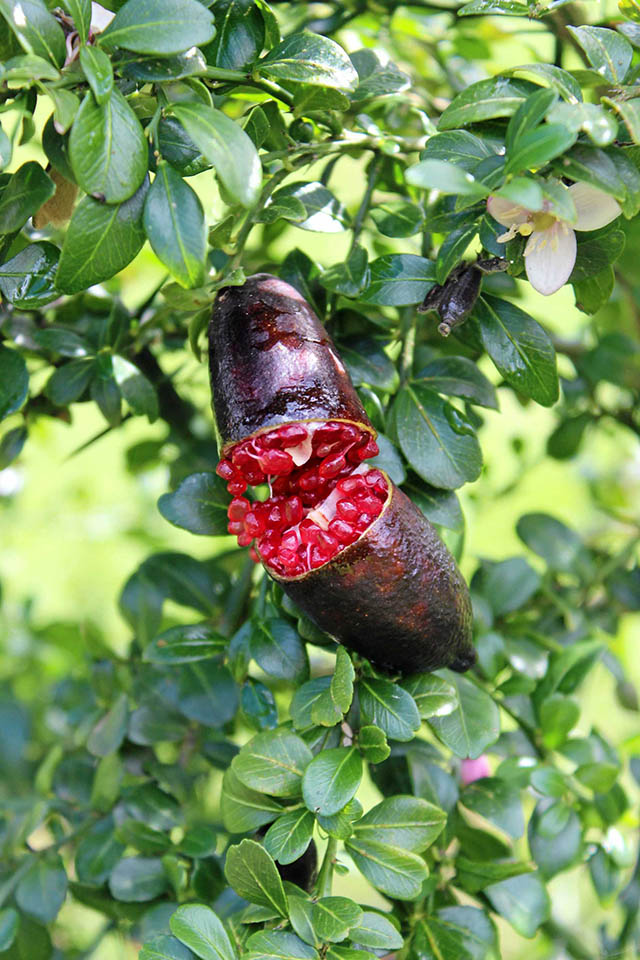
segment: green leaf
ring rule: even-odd
[[[100,886],[107,880],[112,870],[124,854],[125,848],[115,836],[115,825],[113,819],[110,815],[99,821],[89,829],[79,842],[75,855],[75,868],[78,879],[83,883]]]
[[[0,12],[26,52],[49,60],[58,66],[62,65],[66,56],[66,46],[64,33],[60,25],[49,12],[43,0],[0,0]]]
[[[472,197],[479,199],[487,196],[490,192],[483,184],[477,181],[473,174],[463,168],[444,160],[434,159],[426,159],[407,169],[405,179],[410,185],[420,187],[424,189],[436,189],[445,194],[453,194]]]
[[[605,81],[615,85],[623,83],[633,57],[633,48],[626,38],[614,30],[599,27],[587,26],[567,26],[568,31],[586,54],[589,62],[596,72],[600,74]]]
[[[354,797],[362,778],[362,760],[355,748],[340,747],[322,751],[307,765],[303,778],[302,791],[305,803],[312,812],[327,815],[335,814],[340,810]]]
[[[345,846],[356,866],[372,885],[395,899],[406,900],[415,899],[420,893],[422,885],[428,874],[426,863],[419,855],[398,849],[370,839],[357,837],[346,841]]]
[[[474,239],[478,232],[478,225],[474,222],[451,231],[440,246],[436,263],[436,278],[439,284],[444,284],[451,270],[462,260],[469,245]]]
[[[167,834],[158,831],[139,821],[133,820],[128,820],[119,824],[116,829],[116,838],[128,847],[132,847],[143,854],[160,855],[166,852],[171,846],[171,841]]]
[[[92,94],[87,93],[80,107],[69,136],[69,157],[76,181],[85,192],[109,204],[117,204],[130,198],[141,185],[147,173],[148,159],[147,145],[141,125],[132,109],[118,89],[114,87],[108,100],[101,104],[97,104]]]
[[[205,260],[207,240],[204,212],[198,196],[174,169],[164,161],[157,165],[156,176],[147,194],[144,210],[143,221],[147,236],[155,253],[180,283],[187,288],[200,286],[205,280]]]
[[[187,904],[179,907],[171,917],[169,923],[170,928],[175,937],[191,949],[202,960],[236,960],[236,952],[219,918],[209,907],[199,904]]]
[[[334,40],[320,34],[305,32],[291,34],[272,50],[254,66],[254,74],[278,81],[302,83],[348,91],[354,91],[358,84],[358,75],[346,52]]]
[[[349,217],[345,207],[333,194],[328,188],[318,181],[296,181],[286,185],[276,192],[273,198],[274,202],[281,203],[285,200],[294,199],[302,203],[307,217],[294,224],[301,229],[316,232],[332,233],[343,232],[349,225]]]
[[[305,680],[308,675],[308,659],[305,646],[302,642],[296,629],[287,620],[276,618],[269,618],[255,622],[251,637],[251,655],[267,674],[277,678],[291,680],[297,683]]]
[[[474,362],[465,357],[459,356],[448,356],[433,359],[420,371],[414,381],[442,394],[462,397],[469,401],[491,409],[498,409],[498,405],[495,388]]]
[[[297,726],[294,714],[300,718],[300,711],[304,712],[303,728],[313,723],[325,726],[332,726],[340,722],[350,706],[353,696],[353,683],[355,672],[349,655],[343,647],[338,647],[336,658],[336,667],[331,678],[319,678],[304,685],[300,690],[307,689],[304,694],[299,697],[295,707],[292,702],[292,717]],[[307,693],[310,699],[305,699]]]
[[[521,516],[516,526],[518,536],[531,550],[543,558],[551,569],[568,572],[577,572],[589,559],[581,539],[575,531],[551,515],[543,513],[532,513]]]
[[[389,757],[391,750],[387,742],[387,737],[384,731],[377,726],[369,724],[361,727],[358,734],[358,744],[366,761],[374,764],[381,763]]]
[[[607,152],[601,149],[585,145],[577,145],[562,160],[562,174],[577,181],[586,182],[614,196],[618,201],[623,202],[627,194],[627,190],[624,182],[621,178],[611,155],[611,151]]]
[[[78,33],[80,41],[82,45],[86,44],[91,24],[92,9],[90,0],[62,0],[61,6],[70,14],[73,19],[75,28]]]
[[[603,646],[601,642],[596,640],[589,640],[576,643],[559,653],[554,653],[550,658],[547,673],[536,689],[534,699],[537,704],[541,704],[556,691],[565,694],[570,694],[578,687],[594,663],[603,654]]]
[[[113,276],[130,263],[141,249],[145,239],[142,223],[142,215],[147,183],[143,183],[133,197],[121,204],[113,206],[102,204],[89,197],[83,198],[75,209],[66,234],[55,284],[61,292],[70,294],[78,292]]]
[[[433,261],[410,254],[391,254],[379,258],[370,263],[370,280],[368,285],[358,298],[361,302],[381,305],[398,306],[417,304],[421,302],[436,281],[435,274],[435,265]]]
[[[99,36],[98,43],[108,48],[119,47],[141,53],[164,55],[176,54],[207,43],[213,38],[215,31],[213,16],[206,7],[194,0],[127,0],[107,27]]]
[[[524,824],[520,794],[516,787],[499,778],[486,777],[465,787],[461,794],[460,799],[462,804],[503,830],[513,838],[522,836],[524,829]]]
[[[248,677],[242,686],[241,699],[241,705],[242,711],[250,725],[259,730],[264,729],[274,729],[278,724],[278,712],[273,694],[269,688],[260,681]]]
[[[17,427],[6,432],[0,441],[0,470],[4,470],[8,466],[20,455],[26,441],[28,434],[25,427]]]
[[[347,839],[353,834],[353,823],[362,816],[362,807],[357,799],[352,799],[343,809],[336,814],[328,816],[318,814],[316,818],[320,827],[331,836],[343,840]],[[364,729],[371,729],[362,727],[360,732]]]
[[[163,494],[158,501],[158,508],[163,517],[176,526],[197,534],[212,536],[218,536],[227,534],[227,514],[228,496],[224,482],[213,473],[204,472],[192,474],[183,480],[174,492]]]
[[[161,859],[157,858],[128,857],[119,861],[111,873],[109,879],[109,889],[112,895],[116,900],[135,903],[151,901],[164,892],[167,886],[167,877]]]
[[[175,668],[175,674],[178,685],[175,697],[174,706],[189,719],[210,727],[219,727],[231,720],[236,712],[238,704],[237,689],[229,670],[214,660],[207,660],[188,664]]]
[[[16,889],[16,901],[21,910],[44,925],[54,921],[66,897],[67,887],[67,875],[60,856],[56,854],[37,857],[22,877]]]
[[[434,674],[416,674],[402,680],[400,685],[410,693],[416,704],[421,718],[427,719],[433,716],[443,716],[455,710],[458,704],[456,689],[444,679]]]
[[[419,797],[397,795],[386,799],[376,805],[354,825],[354,833],[356,840],[375,841],[416,853],[422,853],[439,836],[446,824],[446,813],[436,806]]]
[[[0,911],[0,951],[6,951],[13,943],[17,933],[19,924],[19,914],[14,908],[10,907]]]
[[[510,861],[501,862],[489,861],[485,862],[469,859],[463,856],[459,856],[456,860],[456,884],[461,886],[466,891],[473,894],[483,890],[490,885],[512,877],[532,872],[535,868],[528,863]]]
[[[481,755],[485,749],[497,740],[500,731],[499,709],[489,695],[462,676],[447,671],[446,679],[456,690],[459,704],[455,710],[444,716],[432,716],[427,721],[442,742],[457,756],[461,758],[469,757],[475,759]]]
[[[312,924],[319,939],[324,942],[340,942],[348,936],[351,929],[361,921],[363,914],[362,909],[351,900],[344,897],[332,896],[319,898],[313,905],[312,912]]]
[[[500,616],[518,609],[539,589],[541,582],[540,576],[523,557],[517,557],[498,562],[484,561],[474,580],[488,601],[495,615]]]
[[[579,766],[575,772],[575,776],[579,782],[595,792],[600,793],[607,793],[614,785],[620,773],[619,766],[609,763],[587,763]]]
[[[537,873],[530,873],[501,881],[486,888],[484,892],[497,912],[506,919],[522,937],[533,938],[541,924],[550,918],[551,904],[545,885]]]
[[[379,342],[371,338],[351,338],[340,341],[340,353],[347,366],[353,383],[356,387],[365,384],[390,392],[397,388],[398,376],[395,366]]]
[[[475,315],[479,322],[482,341],[485,348],[501,375],[519,392],[544,406],[551,406],[558,398],[558,378],[553,345],[545,330],[531,317],[515,305],[495,297],[485,295],[479,300],[475,309]]]
[[[57,406],[66,406],[80,399],[95,373],[95,360],[90,357],[76,360],[72,360],[62,366],[57,368],[47,382],[44,391],[46,396]]]
[[[577,246],[577,254],[574,268],[569,278],[569,282],[574,284],[586,281],[605,270],[620,257],[624,250],[626,239],[624,232],[612,226],[595,235],[581,236]]]
[[[97,47],[88,45],[80,48],[79,56],[81,65],[95,99],[99,105],[105,104],[109,99],[113,88],[113,72],[110,59],[104,52]]]
[[[482,960],[488,960],[499,955],[496,930],[486,913],[476,908],[465,906],[449,906],[427,915],[417,923],[412,942],[413,952],[423,960]]]
[[[462,413],[430,389],[418,382],[402,388],[397,395],[394,405],[396,430],[401,449],[416,472],[434,486],[452,489],[474,480],[479,476],[482,464],[480,447],[472,428]]]
[[[51,179],[37,162],[31,161],[25,163],[12,175],[0,196],[0,234],[12,233],[20,230],[30,216],[34,214],[55,193],[55,185]]]
[[[303,855],[312,839],[314,820],[313,814],[309,811],[304,809],[296,809],[282,815],[272,823],[264,838],[264,845],[269,854],[276,860],[282,864],[289,864],[297,860]]]
[[[528,839],[531,855],[538,865],[542,877],[548,879],[573,865],[578,859],[582,849],[582,834],[580,821],[575,811],[556,800],[552,806],[547,799],[539,803],[529,822],[528,829]]]
[[[26,399],[29,387],[29,376],[25,361],[18,352],[7,347],[0,343],[0,421],[19,409]]]
[[[518,137],[512,148],[507,153],[507,160],[504,170],[506,175],[539,168],[545,165],[552,159],[565,153],[577,138],[577,132],[559,124],[551,124],[547,123]]]
[[[390,920],[380,913],[365,909],[357,925],[351,928],[350,939],[357,944],[379,950],[394,950],[403,946],[403,937]]]
[[[358,683],[358,694],[362,716],[365,723],[379,726],[391,740],[411,741],[420,727],[420,717],[414,700],[406,690],[390,681],[381,679],[362,678]]]
[[[505,146],[508,153],[516,146],[521,138],[534,130],[544,119],[549,107],[556,101],[556,96],[553,90],[543,89],[531,94],[518,108],[508,123],[505,138]]]
[[[300,795],[302,776],[305,769],[312,759],[312,754],[305,742],[292,732],[282,729],[258,734],[243,746],[233,762],[233,768],[236,775],[245,786],[279,797],[291,797]]]
[[[321,277],[322,286],[331,291],[349,297],[356,297],[368,281],[368,254],[365,248],[357,245],[344,263],[338,263],[327,269]]]
[[[424,219],[424,214],[418,205],[402,199],[397,199],[376,204],[369,213],[380,233],[387,237],[402,238],[412,236],[420,230]]]
[[[208,62],[218,67],[234,70],[241,70],[252,65],[265,45],[265,25],[261,11],[256,5],[245,0],[227,0],[216,4],[213,11],[216,21],[216,36],[212,43],[208,45],[206,51]]]
[[[580,715],[580,708],[576,701],[561,694],[553,693],[542,702],[539,707],[540,721],[543,733],[543,744],[550,749],[554,749],[562,745],[571,731],[575,727]]]
[[[546,63],[532,63],[509,68],[501,72],[506,75],[515,75],[531,81],[537,85],[548,87],[560,94],[572,107],[582,101],[582,91],[579,83],[572,73],[552,64]]]
[[[160,634],[143,650],[143,661],[162,665],[174,665],[206,660],[221,653],[227,644],[227,639],[214,631],[208,622],[183,625],[170,628]]]
[[[148,941],[143,945],[139,955],[139,960],[194,960],[194,955],[190,950],[174,937],[169,935],[159,935]]]
[[[98,722],[91,732],[87,740],[87,750],[95,756],[104,757],[118,750],[124,738],[127,729],[128,707],[128,701],[126,693],[121,693],[117,698],[111,708]]]
[[[636,144],[640,144],[640,106],[635,100],[625,101],[620,101],[603,96],[603,102],[612,108],[620,117],[625,124],[629,133],[630,139]],[[605,146],[612,142],[613,138],[597,145]],[[610,121],[614,127],[616,122],[610,117]]]
[[[202,154],[214,167],[221,184],[233,200],[245,207],[250,207],[256,202],[262,183],[261,165],[255,146],[240,126],[220,111],[207,106],[203,103],[184,102],[172,104],[172,111]]]
[[[315,949],[301,940],[298,936],[290,932],[274,930],[265,930],[251,935],[245,943],[246,952],[243,952],[243,960],[318,960],[319,955]]]
[[[116,355],[112,359],[114,377],[123,397],[136,415],[147,415],[150,423],[156,420],[158,416],[158,400],[155,388],[139,369],[123,357]]]
[[[229,883],[238,894],[249,902],[275,909],[280,916],[286,917],[288,913],[287,899],[278,870],[273,859],[265,849],[257,842],[245,839],[241,843],[228,848],[225,866],[225,875]]]
[[[451,130],[464,125],[498,117],[508,117],[514,114],[523,101],[535,90],[534,85],[526,81],[498,77],[471,84],[461,93],[457,95],[441,115],[438,124],[438,130]]]
[[[607,146],[615,140],[617,133],[617,124],[614,117],[599,104],[585,103],[556,103],[549,111],[547,115],[548,122],[554,124],[562,124],[576,132],[583,131],[597,147]],[[603,98],[604,102],[616,109],[623,104]]]
[[[236,775],[231,766],[226,770],[223,781],[221,801],[222,818],[225,828],[231,833],[245,833],[256,829],[276,819],[283,811],[283,807],[270,797],[245,787]]]
[[[460,130],[437,134],[429,139],[420,155],[421,159],[438,159],[453,162],[459,167],[471,171],[475,169],[482,160],[494,156],[496,152],[493,144],[467,131]]]

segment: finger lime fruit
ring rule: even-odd
[[[454,560],[427,519],[383,471],[366,462],[379,453],[375,433],[333,343],[308,303],[294,287],[269,274],[256,274],[239,287],[222,288],[216,300],[209,329],[211,386],[223,457],[216,468],[233,497],[228,509],[229,529],[298,605],[319,627],[384,670],[405,674],[447,666],[463,672],[476,661],[471,639],[471,608],[468,590]],[[265,486],[266,499],[250,500],[244,495],[248,488]]]

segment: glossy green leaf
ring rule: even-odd
[[[358,837],[345,841],[345,846],[359,870],[373,886],[395,899],[411,900],[417,897],[428,874],[426,863],[419,855],[392,847],[374,840]]]
[[[85,96],[72,127],[69,139],[69,156],[76,181],[86,193],[110,204],[117,204],[130,198],[141,185],[146,175],[148,162],[147,146],[142,128],[135,114],[118,89],[114,87],[108,100],[101,104],[96,103],[92,93]]]
[[[431,360],[419,373],[414,381],[440,393],[451,396],[458,396],[485,407],[492,409],[498,409],[498,403],[495,389],[486,376],[479,370],[478,366],[466,357],[458,356],[445,356]]]
[[[128,702],[126,694],[122,693],[117,698],[109,710],[98,722],[89,735],[87,742],[87,749],[95,756],[103,757],[115,752],[120,746],[124,738],[127,728]]]
[[[263,847],[254,841],[245,839],[240,843],[229,848],[226,858],[225,875],[229,883],[238,894],[249,902],[275,909],[280,916],[288,916],[287,899],[280,876],[273,859]]]
[[[410,185],[428,189],[436,189],[445,194],[452,194],[472,197],[479,199],[487,196],[490,192],[483,184],[477,181],[473,174],[454,164],[444,160],[434,159],[426,159],[409,168],[406,173],[406,180]]]
[[[293,733],[285,730],[277,730],[258,734],[243,746],[233,763],[234,772],[244,785],[275,796],[284,797],[296,796],[300,794],[302,777],[307,766],[313,758],[311,752],[303,740]]]
[[[534,937],[540,925],[550,918],[551,908],[549,896],[543,882],[537,872],[507,879],[486,888],[485,893],[495,910],[508,921],[521,936],[530,938]]]
[[[45,394],[56,406],[65,406],[80,399],[95,373],[95,361],[89,357],[85,359],[72,360],[56,369],[45,385]]]
[[[531,854],[538,866],[543,877],[547,879],[568,868],[576,862],[582,850],[582,833],[580,821],[575,811],[565,806],[558,800],[550,807],[549,801],[540,801],[528,824],[528,841]],[[548,814],[554,813],[553,821]]]
[[[400,948],[403,944],[403,938],[399,931],[387,917],[380,913],[365,909],[357,925],[351,928],[350,937],[353,942],[378,950],[382,949],[391,950]]]
[[[92,9],[90,0],[63,0],[61,6],[70,14],[73,19],[75,28],[78,32],[81,44],[85,44],[87,40],[91,24]]]
[[[95,99],[99,105],[106,103],[110,97],[113,86],[113,72],[110,59],[102,50],[97,47],[88,45],[80,48],[79,56],[81,65]]]
[[[130,263],[141,249],[145,239],[142,223],[142,215],[147,184],[143,184],[129,200],[114,206],[100,203],[90,197],[83,198],[75,209],[66,234],[56,278],[56,288],[65,293],[76,293],[113,276]]]
[[[560,124],[545,124],[519,136],[507,154],[507,161],[505,167],[506,174],[536,169],[545,165],[552,159],[565,153],[573,144],[577,137],[577,133]]]
[[[312,911],[312,924],[320,940],[324,942],[340,942],[348,936],[351,929],[361,921],[363,914],[362,909],[353,901],[344,897],[334,896],[327,896],[319,899],[314,903]]]
[[[20,408],[26,399],[29,387],[29,376],[24,359],[18,352],[0,344],[0,421]]]
[[[208,659],[221,653],[224,649],[227,643],[226,639],[214,631],[208,622],[175,626],[159,634],[144,650],[143,657],[144,661],[161,665],[171,665],[188,663]]]
[[[420,303],[436,281],[435,276],[435,265],[433,261],[410,254],[391,254],[379,258],[370,263],[370,282],[358,299],[365,303],[393,306],[411,305]]]
[[[147,194],[144,210],[143,221],[147,236],[156,255],[168,268],[173,276],[185,287],[196,287],[201,285],[205,278],[206,233],[204,211],[197,195],[169,163],[159,163],[156,176]]]
[[[158,418],[158,400],[155,388],[136,366],[122,356],[114,356],[112,361],[114,377],[124,399],[129,405],[135,414],[148,417],[150,423]]]
[[[179,907],[170,919],[169,923],[171,930],[175,937],[188,947],[202,960],[236,960],[236,952],[222,923],[216,914],[207,906],[199,904],[187,904]]]
[[[273,822],[264,837],[264,847],[274,859],[283,864],[293,863],[303,855],[310,843],[313,833],[314,819],[312,813],[305,809],[296,809],[282,815]]]
[[[220,111],[209,107],[202,103],[190,103],[185,102],[172,105],[172,111],[202,154],[212,164],[223,187],[234,201],[248,208],[256,201],[261,185],[261,165],[256,149],[250,139],[240,126]]]
[[[389,739],[401,741],[411,741],[420,727],[420,716],[415,702],[412,697],[406,690],[390,681],[381,679],[362,678],[357,685],[361,712],[364,723],[374,724],[383,730]]]
[[[349,226],[349,217],[345,207],[326,186],[317,181],[297,181],[287,184],[274,194],[273,203],[282,203],[287,200],[294,200],[301,203],[306,213],[305,217],[299,220],[295,218],[295,226],[308,231],[328,233],[336,233],[344,231]],[[348,283],[348,278],[343,277],[343,282]],[[355,269],[356,277],[359,270]],[[366,269],[364,274],[366,278]]]
[[[396,429],[401,449],[416,472],[428,482],[438,487],[453,489],[478,478],[482,464],[480,448],[473,429],[463,414],[432,390],[416,381],[400,390],[396,398],[394,408]]]
[[[248,788],[240,781],[232,767],[225,771],[222,790],[221,805],[223,822],[226,829],[231,833],[245,833],[256,829],[275,820],[283,811],[282,806],[270,797]]]
[[[438,123],[439,130],[451,130],[464,125],[498,117],[510,117],[527,97],[536,89],[534,85],[526,81],[497,77],[472,84],[456,96],[443,112]]]
[[[446,813],[436,806],[419,797],[397,795],[388,798],[376,805],[354,825],[354,835],[357,841],[375,841],[416,853],[423,852],[443,830],[446,823]]]
[[[444,679],[434,674],[423,673],[413,675],[402,680],[402,687],[410,693],[418,709],[420,717],[424,719],[434,716],[443,716],[457,708],[457,694],[455,688]]]
[[[213,12],[215,17],[216,31],[215,38],[206,50],[208,61],[218,67],[235,70],[241,70],[254,62],[263,48],[265,40],[265,25],[261,10],[255,5],[244,0],[225,0],[221,3],[216,3]]]
[[[227,514],[228,496],[225,483],[213,473],[204,472],[189,475],[174,492],[162,494],[158,502],[158,508],[163,517],[176,526],[197,534],[219,536],[227,533]]]
[[[354,797],[362,778],[362,759],[354,748],[340,747],[323,751],[308,764],[303,777],[302,790],[305,803],[310,811],[326,815],[337,813]]]
[[[380,233],[387,237],[402,238],[412,236],[417,233],[423,223],[424,215],[419,206],[406,200],[396,200],[379,203],[370,211],[370,215]]]
[[[78,878],[81,882],[98,886],[106,881],[115,865],[120,861],[125,850],[125,846],[116,839],[115,832],[115,825],[113,819],[109,816],[97,822],[81,839],[75,852],[75,869]]]
[[[213,38],[215,30],[212,14],[195,0],[128,0],[120,8],[115,17],[99,37],[99,44],[108,48],[120,47],[142,53],[165,55],[179,53],[192,47],[204,44]]]
[[[601,75],[603,79],[611,84],[619,84],[623,82],[632,60],[633,48],[627,39],[617,31],[601,27],[587,26],[568,26],[567,28],[571,35],[585,52],[590,63],[594,70]]]
[[[264,671],[271,676],[301,682],[308,676],[308,660],[306,650],[296,629],[286,620],[277,618],[269,618],[255,623],[251,636],[251,654]]]
[[[26,52],[44,58],[59,66],[63,65],[66,55],[65,36],[60,25],[48,10],[43,0],[0,0],[0,12]]]
[[[498,708],[490,696],[470,681],[460,675],[447,671],[446,679],[456,690],[458,698],[458,706],[454,711],[443,716],[431,716],[428,722],[440,739],[457,756],[461,758],[471,757],[475,759],[482,754],[485,749],[497,740],[500,730],[500,722]]]
[[[139,960],[194,960],[194,954],[178,940],[174,937],[169,935],[159,935],[144,944],[139,955]]]
[[[485,777],[465,787],[461,794],[460,800],[462,804],[489,821],[514,838],[522,836],[524,829],[524,824],[520,794],[516,787],[497,777]]]
[[[328,36],[306,32],[291,34],[259,61],[255,69],[256,74],[272,80],[302,83],[348,91],[354,91],[358,84],[358,75],[351,61],[343,49]]]
[[[246,941],[246,951],[243,955],[243,960],[285,960],[318,960],[319,955],[315,949],[291,932],[272,930],[267,930],[255,933]]]
[[[20,230],[30,216],[34,214],[55,193],[55,186],[52,180],[45,172],[39,163],[30,161],[21,166],[12,176],[0,195],[0,234],[7,234]]]
[[[56,854],[48,854],[47,856],[36,858],[21,879],[16,890],[16,901],[21,910],[44,925],[54,921],[66,897],[67,889],[67,876],[61,857]]]
[[[519,520],[516,528],[519,537],[530,549],[543,558],[551,569],[572,572],[578,570],[588,559],[581,539],[575,531],[551,515],[543,513],[531,513],[522,516]]]
[[[479,322],[483,345],[500,373],[515,389],[544,406],[551,406],[558,398],[558,379],[553,345],[545,330],[531,317],[515,305],[495,297],[483,296],[475,307],[475,315]]]

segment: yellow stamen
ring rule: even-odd
[[[536,232],[540,231],[541,232],[546,230],[553,226],[557,219],[556,217],[549,213],[532,214],[533,220],[533,228]]]

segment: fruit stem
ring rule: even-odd
[[[316,884],[316,896],[319,898],[331,895],[333,874],[337,849],[337,839],[333,837],[329,837],[322,864],[318,876]]]

